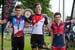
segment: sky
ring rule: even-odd
[[[72,6],[73,4],[73,0],[64,0],[65,2],[65,9],[64,7],[65,11],[65,16],[69,16],[71,15]],[[59,12],[59,0],[51,0],[50,3],[52,12],[55,12],[53,13],[58,12]],[[62,14],[63,10],[63,0],[60,0],[60,12],[63,16],[63,12]],[[66,18],[67,17],[65,17],[65,18]]]
[[[65,16],[69,16],[71,15],[72,6],[73,2],[73,1],[74,0],[64,0],[65,2],[65,14],[64,12]],[[50,10],[55,13],[55,12],[59,12],[59,0],[52,0],[50,1],[51,9]],[[63,17],[63,0],[60,0],[60,12]],[[20,3],[18,2],[18,4],[22,4]],[[17,5],[17,4],[16,3],[16,5]],[[0,8],[0,10],[1,10],[1,9]],[[65,17],[65,18],[66,18],[67,17]]]
[[[70,16],[71,14],[71,12],[73,0],[64,0],[65,2],[65,16]],[[59,0],[51,0],[50,3],[51,7],[51,11],[54,12],[54,13],[59,11]],[[60,0],[60,11],[62,15],[63,9],[63,0]],[[21,4],[19,1],[18,4]],[[16,4],[17,6],[17,3]]]

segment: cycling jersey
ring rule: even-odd
[[[45,23],[47,25],[48,24],[47,17],[41,14],[36,14],[34,15],[33,15],[28,19],[32,21],[32,34],[38,34],[43,35],[43,27]]]
[[[15,16],[11,16],[9,17],[8,18],[8,22],[9,20],[12,24],[13,33],[14,37],[18,37],[23,36],[23,35],[24,31],[23,33],[24,27],[24,22],[27,21],[26,17],[24,16],[20,16],[22,17],[18,18]]]
[[[53,24],[52,22],[51,28],[53,32],[53,41],[52,45],[55,47],[64,47],[65,43],[64,45],[64,28],[65,24],[66,23],[62,22],[58,25],[58,24],[54,22]]]

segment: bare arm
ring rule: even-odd
[[[7,21],[6,19],[2,20],[0,18],[0,24],[4,24],[8,22]]]

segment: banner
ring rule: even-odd
[[[16,0],[1,0],[3,1],[2,4],[3,8],[2,6],[2,19],[6,18],[11,15],[11,14],[16,3]],[[3,50],[3,34],[4,36],[3,32],[6,25],[7,24],[3,24],[2,27],[2,34],[1,39],[2,37],[1,42],[1,50]]]

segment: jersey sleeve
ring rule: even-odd
[[[51,24],[51,30],[53,30],[53,24]]]
[[[14,16],[9,16],[7,19],[7,21],[12,21],[13,17]]]
[[[32,16],[34,15],[32,15],[28,18],[31,22],[32,18]]]
[[[48,23],[48,16],[47,15],[43,15],[45,19],[44,24],[47,25]]]
[[[27,19],[26,16],[23,16],[24,21],[29,22],[27,23],[31,23],[28,17]]]
[[[27,16],[23,16],[24,21],[28,21],[26,17]]]

